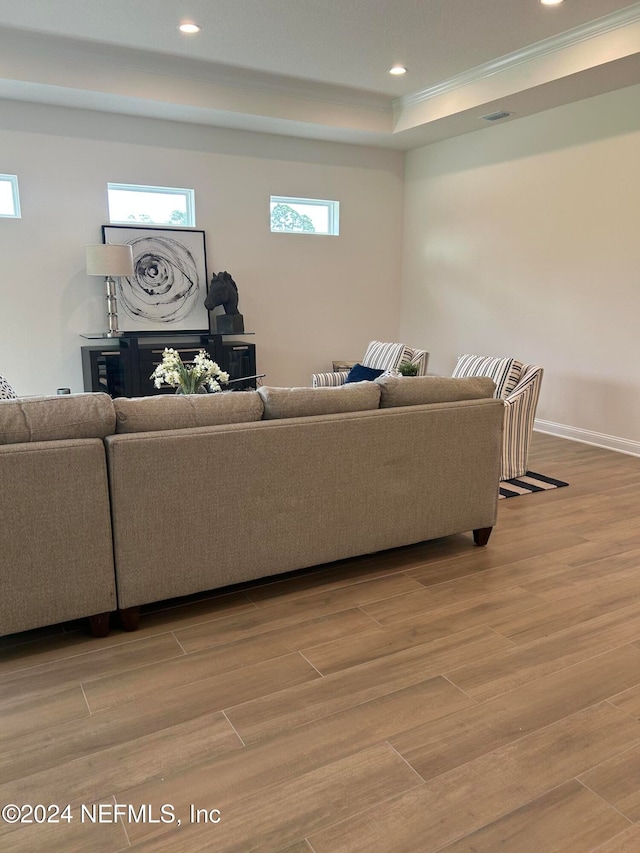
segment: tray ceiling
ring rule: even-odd
[[[510,113],[505,122],[558,105],[640,82],[640,4],[606,0],[566,0],[561,6],[544,7],[536,0],[361,0],[135,0],[32,0],[22,4],[0,0],[0,97],[261,131],[406,149],[488,126],[481,116],[500,110]],[[203,32],[191,37],[180,34],[176,26],[186,19],[200,23]],[[387,74],[393,63],[405,64],[409,73],[398,79]]]

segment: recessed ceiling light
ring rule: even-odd
[[[541,4],[544,5],[552,6],[561,4],[564,0],[540,0]]]
[[[183,33],[188,34],[195,34],[200,32],[202,28],[198,25],[193,23],[184,23],[180,25],[178,29]]]
[[[408,72],[405,66],[399,65],[394,65],[390,70],[389,68],[389,73],[393,75],[402,75]]]

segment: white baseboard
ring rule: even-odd
[[[534,420],[534,430],[540,432],[624,453],[640,457],[640,442],[626,439],[579,428],[538,419]]]

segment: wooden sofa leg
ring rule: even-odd
[[[110,612],[106,612],[90,616],[89,619],[90,627],[92,636],[96,638],[106,637],[109,633],[110,621]]]
[[[492,532],[492,527],[486,527],[484,528],[480,528],[473,530],[473,535],[474,541],[477,546],[484,546],[488,543],[490,536]]]
[[[119,610],[120,617],[123,629],[128,632],[137,630],[139,626],[140,612],[140,607],[138,606],[128,608],[124,608]]]

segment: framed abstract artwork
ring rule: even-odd
[[[122,276],[117,279],[117,296],[121,331],[138,333],[183,332],[205,333],[209,331],[209,313],[203,304],[207,294],[207,275],[204,231],[192,229],[109,225],[102,225],[103,243],[132,246],[134,272],[130,277]]]

